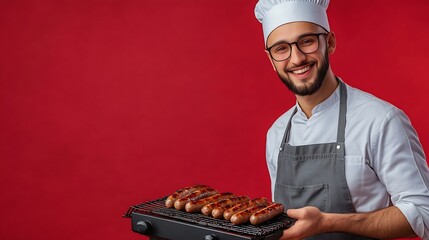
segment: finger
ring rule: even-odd
[[[291,227],[283,231],[283,234],[281,240],[288,240],[299,239],[299,233],[300,227],[295,225],[292,225]]]
[[[297,219],[302,218],[302,210],[298,209],[288,209],[287,212],[287,214],[289,217]]]
[[[278,240],[304,240],[301,238],[294,238],[286,237],[282,237]]]

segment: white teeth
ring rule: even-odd
[[[301,69],[295,70],[292,72],[295,74],[301,74],[309,70],[310,68],[310,66],[308,66],[306,67]]]

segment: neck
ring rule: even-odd
[[[305,96],[301,96],[297,95],[296,96],[298,103],[303,111],[307,117],[309,119],[312,115],[312,111],[314,107],[327,99],[334,92],[338,85],[338,82],[335,77],[332,71],[328,71],[322,84],[322,85],[319,90],[317,90],[314,94]]]

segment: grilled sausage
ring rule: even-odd
[[[224,192],[226,193],[220,193],[206,198],[198,199],[200,200],[189,201],[185,206],[185,210],[192,213],[200,211],[206,205],[220,200],[234,196],[234,194],[229,192]]]
[[[223,216],[225,220],[230,220],[233,215],[238,212],[255,205],[264,205],[268,204],[268,199],[263,197],[261,198],[257,198],[245,203],[235,205],[228,209],[223,213]]]
[[[201,210],[201,211],[203,214],[208,216],[212,214],[212,212],[216,207],[220,207],[236,202],[242,201],[247,199],[248,201],[248,197],[244,196],[242,196],[238,198],[237,197],[233,198],[224,199],[219,201],[208,204],[204,206]]]
[[[250,220],[251,224],[256,225],[260,224],[273,218],[279,215],[284,212],[284,208],[282,204],[278,203],[272,203],[272,204],[261,210],[256,212],[255,213],[251,215]]]
[[[201,210],[202,213],[207,216],[211,215],[212,212],[215,207],[219,207],[219,206],[228,204],[229,201],[230,203],[229,199],[224,199],[219,201],[218,201],[205,205]]]
[[[194,185],[194,186],[182,188],[176,191],[166,199],[165,204],[167,208],[171,208],[174,207],[174,203],[177,199],[185,196],[189,194],[194,191],[205,188],[209,188],[208,186],[204,185]]]
[[[261,205],[255,205],[232,215],[231,219],[230,220],[234,225],[238,225],[243,224],[249,221],[251,215],[260,210],[265,208],[267,206]]]
[[[201,189],[193,192],[181,198],[178,198],[174,203],[174,207],[178,210],[184,210],[187,202],[196,200],[204,198],[209,197],[218,193],[217,191],[212,188],[204,188],[206,189]]]
[[[221,206],[217,206],[213,208],[212,212],[212,216],[215,218],[219,219],[223,217],[223,213],[229,208],[230,208],[235,205],[238,204],[246,202],[250,201],[248,200],[250,199],[246,196],[237,196],[239,197],[234,197],[226,200],[228,200],[226,205],[220,204],[219,205]]]

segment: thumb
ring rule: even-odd
[[[298,219],[302,217],[302,211],[298,209],[288,209],[287,211],[287,215],[292,218]]]

